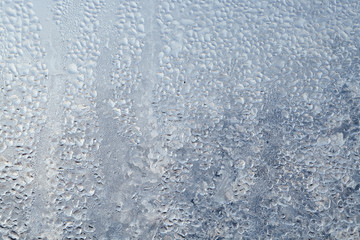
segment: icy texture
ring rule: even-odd
[[[261,1],[219,0],[54,0],[0,0],[0,240],[27,239],[97,239],[102,240],[145,239],[360,239],[360,1],[352,0],[332,1],[308,0]]]

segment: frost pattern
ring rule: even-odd
[[[102,239],[360,239],[360,1],[342,1],[292,0],[280,1],[240,0],[127,0],[0,0],[0,239],[8,240],[23,239]]]

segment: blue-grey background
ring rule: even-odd
[[[360,239],[360,166],[360,2],[347,0],[262,0],[180,0],[0,0],[0,239],[102,239],[315,239]]]

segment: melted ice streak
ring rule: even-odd
[[[359,239],[359,174],[360,69],[359,52],[360,32],[356,24],[360,19],[360,2],[354,1],[324,4],[319,1],[196,1],[144,0],[137,1],[85,0],[22,0],[16,1],[0,0],[0,239],[272,239]]]

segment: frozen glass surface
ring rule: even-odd
[[[27,240],[88,239],[111,240],[134,239],[217,239],[360,239],[360,1],[352,0],[107,0],[0,0],[0,240]]]

